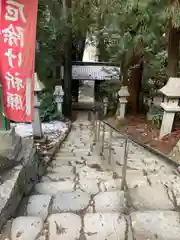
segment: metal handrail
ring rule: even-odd
[[[122,177],[121,190],[124,190],[126,186],[126,174],[127,170],[128,150],[128,137],[123,134],[117,129],[108,122],[105,120],[101,119],[100,121],[99,116],[97,111],[94,115],[93,122],[93,146],[100,144],[100,148],[98,152],[99,156],[100,155],[102,160],[106,159],[105,158],[104,154],[105,144],[105,131],[107,126],[109,128],[108,141],[108,165],[111,165],[112,163],[112,142],[113,132],[117,132],[117,133],[121,134],[122,138],[124,141],[124,147],[123,160]]]

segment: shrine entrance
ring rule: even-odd
[[[107,81],[119,81],[120,69],[118,64],[107,63],[105,62],[72,62],[72,110],[85,110],[94,108],[95,106],[97,107],[101,105],[102,104],[100,100],[100,86],[102,82]],[[84,100],[79,97],[79,87],[83,81],[87,81],[92,83],[91,85],[93,88],[93,96],[92,101],[86,102],[82,101]],[[64,74],[64,69],[62,66],[61,71],[61,77],[63,80]]]

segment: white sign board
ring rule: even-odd
[[[120,71],[120,67],[101,65],[73,65],[72,68],[72,79],[75,80],[88,80],[92,81],[99,80],[119,80]],[[64,76],[64,69],[62,66],[61,73],[62,79]]]

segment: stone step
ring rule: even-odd
[[[80,190],[88,193],[92,195],[94,195],[100,192],[115,191],[119,191],[121,188],[121,180],[120,178],[114,179],[107,178],[107,181],[105,175],[103,176],[98,176],[104,178],[104,180],[103,180],[99,178],[92,178],[88,179],[80,178],[74,174],[65,174],[53,173],[49,173],[42,177],[41,182],[41,186],[42,188],[48,182],[49,183],[54,182],[55,184],[53,188],[55,187],[56,190],[56,185],[59,182],[67,181],[70,180],[71,182],[75,182],[76,189],[80,189]],[[40,191],[40,193],[44,193],[45,190],[39,190],[39,185],[38,187],[38,191]],[[48,188],[47,193],[54,191],[57,191],[52,189],[50,191]],[[136,183],[138,182],[133,182],[133,183],[136,188]],[[69,192],[69,185],[67,191]],[[44,183],[44,185],[42,186],[42,183]],[[59,190],[59,185],[57,187]],[[65,188],[64,192],[66,190]],[[52,195],[54,194],[49,194]]]
[[[57,156],[52,160],[57,161],[55,160],[60,161],[60,160],[65,161],[66,159],[67,163],[69,161],[81,160],[82,158],[78,156],[62,156],[61,154],[57,154],[59,155],[55,155]]]
[[[130,240],[135,239],[157,239],[176,240],[180,239],[180,232],[179,213],[174,211],[147,211],[145,212],[134,212],[129,217],[119,213],[87,213],[83,216],[73,213],[61,213],[49,215],[45,223],[41,217],[26,216],[15,218],[12,222],[12,224],[8,224],[5,235],[3,232],[0,238],[2,240],[10,239],[15,240],[47,240],[66,239],[73,240],[80,239],[93,240],[118,239],[116,240],[126,239]]]
[[[52,205],[52,213],[72,212],[79,212],[84,210],[88,208],[88,207],[91,203],[91,197],[88,193],[77,190],[78,191],[66,193],[62,192],[57,193],[54,197]]]
[[[57,159],[59,157],[72,157],[76,155],[72,152],[58,152],[56,155]]]
[[[75,155],[76,156],[78,157],[89,156],[91,155],[91,149],[89,148],[87,149],[78,149],[73,152]]]
[[[102,181],[112,180],[114,176],[113,173],[114,175],[114,173],[110,171],[108,172],[109,171],[104,171],[100,168],[99,167],[99,166],[92,168],[91,168],[87,166],[83,166],[83,167],[76,168],[76,172],[78,173],[79,177],[79,179],[93,180]]]
[[[79,139],[77,138],[81,139],[79,140],[87,138],[91,135],[91,131],[89,130],[85,131],[82,132],[84,133],[78,132],[77,132],[73,135],[72,135],[67,139],[69,140],[72,141],[70,140]]]
[[[58,166],[48,167],[48,174],[51,173],[57,173],[61,176],[68,176],[73,175],[75,170],[73,166],[64,165],[62,166]]]
[[[91,195],[94,195],[100,192],[101,191],[100,186],[99,188],[100,182],[98,180],[94,179],[95,180],[83,179],[79,179],[77,184],[76,187],[77,191],[78,189]]]
[[[22,239],[31,240],[36,240],[39,235],[43,229],[43,225],[44,223],[42,218],[40,217],[33,217],[27,216],[29,217],[19,217],[13,220],[11,230],[11,239],[14,240],[24,240]]]
[[[44,220],[47,218],[49,212],[49,208],[51,201],[52,197],[48,195],[31,195],[33,196],[29,197],[27,206],[25,210],[24,214],[29,216],[40,217]]]
[[[164,167],[160,169],[157,163],[146,155],[143,150],[130,143],[130,149],[128,159],[128,167],[126,179],[128,188],[125,194],[121,189],[122,168],[119,164],[114,164],[118,173],[114,170],[104,171],[105,167],[101,168],[102,160],[96,155],[86,156],[90,148],[85,146],[83,142],[89,143],[90,133],[87,126],[81,127],[77,124],[76,129],[72,128],[73,133],[63,144],[61,149],[53,161],[46,174],[42,179],[35,187],[34,195],[29,198],[25,207],[24,217],[15,218],[10,225],[10,234],[3,239],[0,235],[0,240],[10,239],[15,240],[54,240],[58,239],[75,240],[79,239],[84,240],[126,239],[130,240],[135,239],[157,239],[176,240],[180,239],[180,232],[179,213],[175,211],[179,205],[176,196],[179,189],[179,180],[175,181],[173,176],[169,177],[168,183],[173,181],[173,185],[167,185],[167,175],[160,177],[159,173],[165,172]],[[116,161],[122,162],[122,142],[120,138],[114,141],[116,155],[114,154]],[[168,190],[165,186],[172,187],[173,197]],[[156,177],[153,169],[158,170],[158,174]],[[134,236],[129,237],[131,232]]]
[[[104,192],[108,191],[106,192],[110,191],[112,192],[113,191],[117,191],[121,189],[121,185],[122,181],[121,179],[110,179],[112,180],[102,181],[99,186],[100,190],[100,191]]]
[[[70,157],[66,157],[68,158],[58,158],[55,160],[53,160],[51,165],[54,167],[57,166],[62,166],[66,165],[71,166],[80,166],[85,165],[85,160],[81,159],[81,157],[72,157],[74,158]]]
[[[157,239],[172,240],[176,240],[180,239],[180,229],[179,214],[178,212],[170,211],[147,211],[145,212],[135,212],[131,214],[132,225],[132,229],[134,237],[133,239]]]
[[[36,184],[35,188],[35,192],[38,194],[43,194],[52,196],[57,194],[57,193],[61,191],[62,192],[70,192],[74,191],[75,185],[75,183],[73,181],[69,180],[65,180],[63,181],[59,181],[55,182],[51,181],[51,182],[46,181]]]
[[[62,181],[69,180],[74,181],[75,179],[75,168],[73,166],[63,165],[61,166],[56,166],[48,167],[48,171],[46,175],[41,179],[44,181]]]
[[[74,149],[73,147],[69,148],[70,149],[67,148],[63,150],[62,148],[60,152],[59,150],[56,154],[56,156],[60,155],[64,155],[68,154],[66,155],[72,154],[73,157],[73,153]]]
[[[126,200],[123,191],[109,192],[101,192],[94,196],[91,195],[86,192],[83,192],[79,190],[74,191],[76,192],[63,193],[65,192],[60,192],[55,195],[53,199],[52,206],[52,213],[73,212],[79,213],[80,212],[98,212],[102,213],[107,212],[117,212],[122,213],[125,211],[126,207]]]
[[[50,213],[54,213],[53,214],[69,212],[73,212],[79,214],[83,212],[86,213],[114,213],[112,212],[124,213],[126,209],[126,201],[125,196],[123,191],[109,192],[101,192],[95,195],[88,194],[87,192],[83,192],[79,190],[69,192],[59,192],[52,197],[48,195],[41,194],[33,195],[28,199],[28,203],[24,211],[24,214],[33,217],[41,217],[44,221]]]
[[[101,163],[101,157],[96,155],[94,157],[93,153],[91,156],[84,156],[83,158],[86,162],[87,166],[91,166],[100,165]]]
[[[147,180],[147,177],[145,176],[143,171],[141,170],[134,170],[128,169],[126,173],[126,183],[128,188],[135,188],[141,186],[149,186],[149,184]]]
[[[128,190],[129,199],[132,205],[132,211],[137,210],[135,211],[139,211],[162,210],[160,211],[174,210],[176,206],[175,200],[170,198],[170,196],[168,190],[164,185],[160,184],[156,184],[151,186],[142,185],[132,188]]]
[[[94,213],[96,214],[89,213],[91,214],[86,214],[84,217],[84,231],[85,239],[90,240],[95,240],[100,239],[98,240],[113,239],[125,239],[126,237],[126,233],[127,225],[126,220],[124,216],[119,214],[120,213]]]
[[[73,147],[73,149],[88,148],[89,145],[90,147],[90,143],[86,143],[76,140],[78,141],[74,141],[74,143],[69,146],[62,147],[61,150],[66,151],[68,150],[66,149],[72,149]]]
[[[91,141],[88,142],[84,140],[85,141],[81,141],[77,140],[73,142],[72,141],[70,147],[68,144],[66,147],[66,145],[61,148],[64,149],[71,148],[73,145],[73,148],[86,148],[90,147],[91,143],[90,145]]]
[[[73,181],[75,181],[75,174],[67,174],[65,173],[61,175],[61,174],[54,172],[52,173],[47,173],[47,174],[43,176],[41,181],[44,182],[53,182],[64,181],[68,180]]]
[[[90,147],[83,147],[81,148],[73,148],[71,153],[74,154],[81,152],[79,153],[85,152],[85,153],[90,151]],[[67,152],[63,151],[65,152],[61,152],[65,154],[66,153],[68,153],[68,150]],[[61,153],[60,151],[59,156]]]
[[[94,197],[94,206],[95,212],[104,213],[106,212],[107,213],[115,212],[124,213],[126,209],[126,201],[125,196],[123,191],[116,191],[112,192],[101,192]]]
[[[19,217],[13,220],[9,235],[9,239],[16,240],[38,240],[45,239],[49,240],[64,239],[74,240],[79,239],[95,240],[100,239],[102,240],[107,239],[125,239],[127,227],[127,222],[124,216],[117,213],[89,213],[85,214],[82,218],[78,215],[73,213],[62,213],[58,214],[53,214],[49,216],[46,223],[43,222],[42,218],[38,217]]]

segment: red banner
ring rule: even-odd
[[[0,36],[0,71],[3,96],[4,112],[7,118],[14,121],[19,122],[31,122],[33,119],[34,91],[34,70],[35,58],[36,36],[36,26],[37,12],[38,0],[0,0],[1,4]]]

